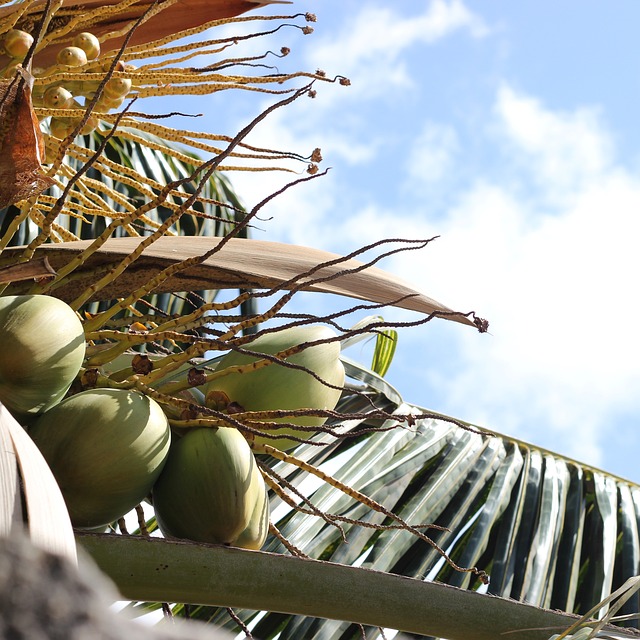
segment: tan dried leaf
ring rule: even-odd
[[[41,164],[44,158],[44,143],[38,120],[35,114],[31,99],[31,91],[34,79],[28,71],[19,67],[15,77],[10,79],[0,80],[0,209],[40,193],[53,184],[53,180],[44,174]]]

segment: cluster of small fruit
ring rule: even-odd
[[[55,476],[66,503],[73,526],[84,529],[102,528],[123,516],[153,493],[156,515],[164,535],[256,549],[263,545],[269,527],[269,505],[266,486],[250,447],[238,430],[230,428],[207,428],[193,430],[179,438],[172,438],[168,420],[160,405],[151,398],[130,389],[94,388],[64,397],[81,369],[85,354],[85,340],[82,324],[73,310],[62,301],[47,295],[0,296],[0,342],[3,346],[0,362],[0,400],[27,429]]]
[[[74,37],[71,44],[61,49],[56,56],[57,64],[47,69],[32,68],[32,73],[38,81],[32,96],[34,106],[52,109],[84,109],[77,98],[93,99],[101,84],[100,80],[95,79],[95,74],[104,75],[110,68],[112,61],[108,59],[100,61],[100,42],[96,36],[88,32],[81,32]],[[120,108],[132,87],[131,78],[124,75],[134,67],[118,61],[114,71],[118,72],[106,82],[94,107],[94,112],[103,113]],[[23,61],[33,43],[33,37],[27,32],[17,29],[12,29],[4,34],[1,44],[3,52],[11,59],[3,73],[4,77],[14,76],[16,66]],[[64,139],[75,129],[80,117],[52,116],[49,126],[49,131],[55,138]],[[61,71],[78,71],[82,73],[92,74],[90,80],[64,80],[47,84],[46,79]],[[92,113],[80,133],[84,134],[92,132],[98,125],[99,119]]]
[[[269,528],[269,500],[267,486],[246,436],[233,427],[197,427],[173,433],[163,408],[149,396],[127,388],[91,388],[69,396],[68,391],[80,372],[86,353],[84,329],[76,313],[65,303],[53,297],[40,295],[0,296],[0,400],[26,428],[56,477],[75,527],[87,529],[101,528],[119,519],[151,495],[159,528],[165,536],[258,549],[264,544]],[[216,370],[227,370],[231,373],[214,378],[201,389],[208,403],[219,403],[222,397],[242,411],[296,410],[305,407],[325,411],[334,410],[344,383],[344,368],[339,358],[340,348],[332,331],[323,326],[289,328],[254,339],[249,348],[258,354],[274,354],[309,342],[320,342],[291,356],[295,368],[279,366],[256,367],[259,356],[232,351],[224,357]],[[290,427],[284,427],[275,439],[265,439],[283,450],[295,446]],[[287,418],[295,424],[318,427],[327,419],[320,414]],[[251,364],[249,373],[241,369],[243,364]]]

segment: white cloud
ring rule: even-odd
[[[505,86],[497,93],[495,126],[502,138],[510,141],[508,162],[519,164],[522,182],[534,176],[527,189],[481,179],[469,187],[440,220],[403,207],[391,208],[369,203],[332,228],[334,233],[362,244],[384,237],[441,237],[420,253],[410,252],[386,261],[385,268],[413,282],[434,298],[463,312],[473,309],[491,321],[491,335],[485,337],[459,327],[446,330],[447,362],[424,365],[416,358],[413,378],[399,385],[407,399],[527,440],[596,465],[603,462],[605,435],[615,412],[640,412],[640,346],[636,325],[640,310],[637,281],[637,239],[640,235],[640,179],[614,162],[614,145],[594,111],[580,109],[559,114]],[[434,354],[433,333],[427,330],[403,333],[402,340],[411,354]],[[559,179],[552,169],[559,164],[569,171],[571,180]],[[442,152],[446,158],[447,137],[441,135]],[[422,397],[429,388],[436,401]]]
[[[317,30],[312,36],[301,36],[294,32],[295,53],[277,64],[282,71],[291,70],[292,60],[304,61],[293,66],[311,71],[321,66],[330,77],[339,74],[347,75],[355,82],[349,87],[316,83],[317,97],[313,100],[303,98],[283,109],[272,114],[251,133],[248,143],[260,147],[309,153],[319,145],[326,160],[320,168],[332,167],[343,176],[348,166],[364,166],[380,161],[390,132],[383,128],[372,130],[369,119],[376,115],[363,113],[364,105],[378,109],[370,100],[388,92],[394,83],[403,83],[404,71],[403,53],[413,45],[430,45],[458,31],[464,31],[474,37],[483,37],[489,31],[481,18],[470,11],[461,0],[433,0],[419,5],[422,11],[415,15],[403,15],[399,8],[364,6],[356,15],[348,15],[341,29],[332,29],[328,36],[322,33],[322,15],[319,11]],[[289,192],[270,205],[268,215],[276,217],[269,225],[270,234],[295,242],[305,237],[305,231],[346,205],[340,193],[351,193],[349,186],[340,184],[340,178],[332,174],[316,185]],[[456,150],[455,130],[432,123],[425,127],[410,160],[416,172],[427,171],[427,181],[443,177]],[[251,206],[296,175],[267,173],[232,173],[233,184]],[[276,51],[291,37],[291,32],[286,31],[243,43],[233,55],[258,54],[268,49]],[[237,130],[245,125],[251,116],[246,104],[256,105],[253,115],[259,111],[256,102],[244,102],[236,122],[231,122],[228,130]],[[305,165],[283,162],[273,164],[303,171]],[[216,32],[217,37],[235,33],[236,25]],[[210,99],[212,112],[219,110],[220,100],[215,95]],[[323,243],[324,235],[314,233],[310,242]],[[275,97],[263,101],[263,106],[274,103]],[[234,159],[227,164],[243,164]],[[327,229],[327,239],[331,241],[331,232]]]
[[[407,158],[407,183],[415,188],[417,186],[422,189],[425,183],[436,183],[446,178],[453,166],[453,162],[460,147],[457,132],[451,125],[434,123],[429,121],[425,123],[413,142]]]
[[[311,63],[318,65],[331,73],[339,73],[348,76],[359,90],[371,96],[387,93],[390,87],[406,86],[412,82],[402,59],[403,52],[417,44],[430,45],[460,30],[465,30],[473,37],[484,37],[488,32],[488,28],[479,16],[471,12],[461,0],[433,0],[417,15],[401,15],[397,9],[383,6],[366,6],[339,31],[335,31],[317,42],[310,54]]]
[[[603,127],[597,109],[591,108],[582,108],[570,113],[554,112],[545,109],[538,100],[517,93],[507,84],[499,90],[495,109],[506,138],[520,157],[520,161],[532,164],[539,182],[550,196],[560,193],[567,195],[596,179],[611,167],[613,147],[610,135]]]
[[[492,335],[484,338],[460,332],[459,373],[446,379],[434,374],[432,380],[447,397],[448,407],[465,407],[466,417],[479,420],[491,428],[508,432],[596,464],[602,461],[596,452],[602,435],[610,425],[612,408],[618,411],[640,410],[637,388],[640,383],[640,374],[636,319],[640,313],[640,298],[633,294],[636,265],[635,239],[640,232],[640,182],[612,175],[593,189],[586,189],[572,208],[531,223],[532,210],[516,204],[501,217],[484,188],[471,192],[441,232],[447,243],[433,246],[432,265],[443,265],[449,251],[454,247],[461,269],[451,274],[439,268],[438,286],[449,287],[456,298],[466,298],[470,303],[462,308],[475,308],[492,320]],[[504,226],[493,226],[503,218]]]

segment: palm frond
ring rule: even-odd
[[[290,497],[301,505],[303,495],[331,521],[295,509],[272,496],[273,522],[291,545],[312,558],[484,592],[543,608],[583,614],[638,572],[638,519],[640,515],[640,487],[615,476],[556,454],[399,401],[398,393],[357,363],[346,360],[349,375],[377,385],[357,387],[357,393],[345,393],[338,410],[358,415],[372,406],[394,414],[416,413],[416,428],[401,427],[391,419],[381,423],[355,419],[348,424],[352,436],[323,448],[308,443],[296,449],[295,456],[328,471],[336,479],[359,490],[422,531],[433,541],[432,545],[393,525],[393,521],[327,484],[310,482],[306,474],[285,462],[273,462],[272,470],[298,491]],[[362,637],[360,626],[348,622],[245,610],[235,612],[258,638],[346,639]],[[206,607],[197,609],[192,616],[231,628],[236,628],[224,609],[217,611]],[[464,568],[477,567],[491,576],[488,588],[472,571],[460,571],[452,563]],[[280,540],[271,537],[264,549],[274,553],[289,553]],[[636,592],[623,607],[623,614],[639,610],[640,601]],[[378,628],[367,629],[367,638],[384,637]],[[453,562],[446,562],[441,551],[447,553]],[[636,619],[624,623],[636,628]],[[448,530],[430,529],[431,524]]]

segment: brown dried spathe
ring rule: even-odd
[[[29,70],[17,66],[17,74],[11,79],[0,80],[0,209],[40,193],[53,184],[53,180],[44,173],[41,164],[44,158],[44,141],[32,104],[31,95],[34,79]]]

